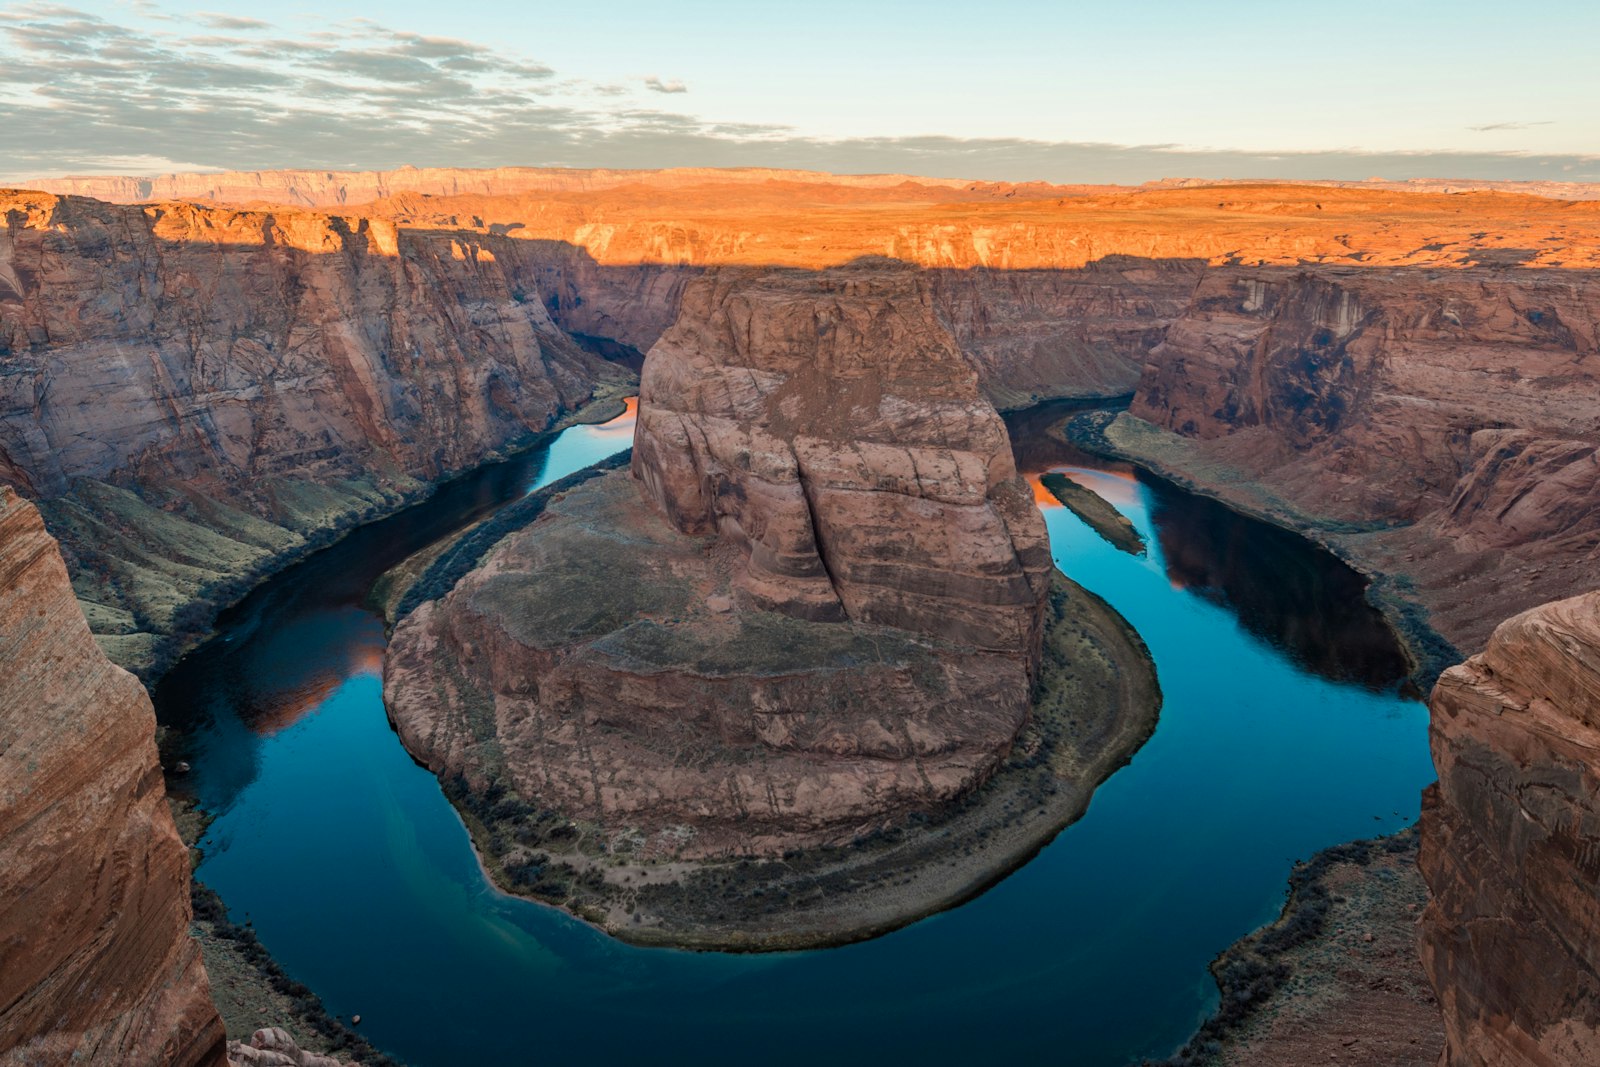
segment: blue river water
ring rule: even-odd
[[[1402,695],[1403,661],[1377,615],[1360,600],[1360,579],[1314,546],[1114,465],[1018,447],[1025,470],[1064,469],[1126,513],[1151,546],[1143,558],[1120,552],[1039,494],[1058,565],[1120,610],[1146,639],[1166,698],[1156,735],[1097,792],[1088,813],[1024,867],[973,902],[868,943],[821,951],[756,957],[626,947],[553,909],[498,893],[485,882],[462,826],[431,775],[410,760],[388,725],[380,699],[383,624],[363,603],[375,577],[406,554],[495,506],[629,445],[632,413],[603,426],[570,428],[548,447],[467,477],[411,511],[364,528],[270,581],[222,620],[217,638],[171,671],[155,693],[161,721],[181,728],[193,770],[185,786],[213,815],[198,876],[335,1015],[360,1014],[367,1039],[415,1067],[487,1063],[936,1063],[1034,1062],[1115,1067],[1177,1047],[1217,1001],[1206,963],[1227,944],[1277,914],[1292,862],[1330,844],[1398,829],[1417,817],[1420,791],[1432,778],[1423,705]]]

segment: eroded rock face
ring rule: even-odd
[[[738,547],[679,532],[658,515],[626,472],[616,472],[565,495],[528,529],[505,538],[446,598],[422,605],[397,627],[385,662],[385,704],[406,747],[433,770],[493,804],[505,797],[579,821],[585,833],[619,851],[690,858],[729,853],[775,855],[789,848],[844,841],[961,795],[987,778],[1025,721],[1030,687],[1026,656],[987,652],[878,625],[812,621],[758,608],[733,584],[745,565]]]
[[[643,380],[631,479],[619,472],[569,493],[526,530],[503,540],[472,575],[397,626],[385,667],[385,694],[393,720],[411,752],[479,798],[514,793],[592,826],[613,846],[691,857],[731,853],[774,855],[792,847],[841,842],[964,795],[994,772],[1024,722],[1038,661],[1050,561],[1043,523],[1015,469],[1005,428],[937,312],[925,274],[901,266],[819,272],[715,271],[688,283],[677,322],[651,350]]]
[[[817,273],[728,271],[701,278],[687,290],[678,321],[653,348],[642,382],[633,471],[668,518],[686,534],[717,534],[747,555],[736,585],[755,605],[808,619],[868,621],[1035,660],[1049,556],[1043,525],[1016,471],[1003,422],[977,389],[976,375],[934,312],[931,288],[918,272],[882,265]]]
[[[72,1062],[180,1065],[224,1065],[224,1027],[210,999],[198,946],[189,938],[189,859],[169,814],[154,739],[154,712],[137,680],[109,662],[95,645],[73,595],[61,557],[34,507],[0,486],[0,747],[0,980],[0,1061],[22,1064]]]
[[[1543,1067],[1600,1062],[1600,732],[1600,593],[1592,593],[1532,609],[1498,626],[1485,651],[1443,674],[1432,696],[1431,743],[1440,781],[1425,794],[1420,862],[1433,896],[1422,923],[1422,958],[1444,1009],[1447,1032],[1446,1067]]]
[[[0,361],[0,475],[44,502],[48,521],[62,537],[93,624],[134,662],[140,639],[180,629],[183,605],[212,586],[262,569],[313,539],[419,492],[423,484],[531,435],[591,396],[598,381],[622,381],[626,373],[583,351],[552,322],[531,289],[533,266],[494,248],[500,237],[403,232],[388,220],[283,212],[239,212],[179,205],[138,208],[32,193],[0,196]]]
[[[1600,436],[1596,398],[1600,393],[1600,284],[1591,273],[1477,270],[1431,274],[1342,268],[1309,270],[1215,268],[1207,271],[1190,306],[1151,352],[1131,414],[1189,439],[1201,481],[1226,482],[1205,464],[1257,483],[1303,514],[1374,534],[1344,541],[1350,553],[1381,570],[1412,575],[1437,629],[1464,647],[1478,647],[1500,618],[1587,583],[1600,550]]]
[[[301,1049],[290,1034],[280,1027],[267,1027],[255,1031],[248,1042],[232,1041],[228,1042],[227,1057],[229,1067],[348,1067],[342,1060]]]

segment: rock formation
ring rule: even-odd
[[[110,663],[95,645],[73,595],[63,561],[34,507],[0,486],[0,694],[0,901],[0,1061],[21,1064],[76,1062],[117,1064],[222,1065],[224,1061],[224,1030],[210,997],[199,949],[189,936],[189,860],[169,813],[155,744],[153,708],[138,680]]]
[[[229,1041],[227,1053],[230,1067],[346,1067],[343,1062],[334,1058],[301,1049],[290,1034],[280,1027],[267,1027],[255,1031],[248,1043],[241,1041]]]
[[[161,638],[193,625],[185,606],[291,557],[309,542],[415,494],[427,483],[527,438],[593,395],[597,383],[621,383],[629,374],[587,353],[551,323],[514,256],[495,255],[505,239],[403,232],[387,221],[308,214],[210,211],[185,205],[135,208],[21,192],[3,197],[7,224],[0,241],[0,476],[42,501],[50,526],[64,539],[85,610],[117,659],[145,667],[160,661]]]
[[[1432,695],[1431,745],[1440,781],[1425,794],[1420,864],[1433,896],[1422,921],[1422,958],[1443,1007],[1448,1041],[1443,1067],[1554,1067],[1600,1061],[1600,798],[1600,592],[1535,607],[1499,625],[1484,652],[1445,672]]]
[[[721,271],[690,286],[675,324],[653,348],[642,385],[632,470],[670,521],[685,534],[719,534],[748,555],[735,585],[756,605],[805,618],[870,622],[1036,659],[1045,575],[1051,565],[1042,524],[1014,466],[1004,425],[978,391],[976,376],[934,311],[931,286],[915,271],[884,264],[819,273]]]
[[[385,670],[390,714],[412,752],[446,777],[461,775],[476,794],[510,790],[525,800],[604,827],[603,837],[681,856],[758,853],[848,839],[967,793],[993,772],[1025,720],[1038,659],[1050,557],[1042,523],[1013,465],[1004,427],[934,310],[926,279],[913,270],[875,267],[818,273],[718,271],[690,283],[677,322],[652,349],[643,383],[632,480],[620,473],[570,493],[525,531],[508,537],[447,598],[424,606],[397,628]]]
[[[1317,533],[1369,569],[1409,576],[1438,630],[1463,647],[1478,647],[1499,619],[1585,582],[1600,554],[1600,437],[1593,400],[1600,388],[1600,287],[1591,273],[1487,269],[1435,273],[1344,269],[1214,269],[1207,272],[1188,307],[1151,351],[1130,415],[1186,439],[1184,443],[1150,437],[1125,420],[1109,434],[1129,452]]]
[[[524,438],[617,371],[572,343],[633,361],[669,331],[695,278],[726,266],[819,270],[854,263],[915,264],[936,314],[996,405],[1013,408],[1043,397],[1137,395],[1135,413],[1183,440],[1165,457],[1206,483],[1205,466],[1261,488],[1307,518],[1351,530],[1407,527],[1335,546],[1370,569],[1408,576],[1439,629],[1463,646],[1482,642],[1494,620],[1566,590],[1595,545],[1580,504],[1591,481],[1592,272],[1600,263],[1596,205],[1487,192],[1417,193],[1370,187],[1256,184],[1126,190],[753,171],[576,172],[407,170],[382,175],[287,172],[46,183],[132,201],[173,195],[207,202],[123,207],[40,193],[7,193],[0,282],[0,478],[43,500],[97,634],[119,661],[153,668],[211,604],[333,530],[395,505],[433,479]],[[340,214],[220,206],[270,200],[341,207]]]

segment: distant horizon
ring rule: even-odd
[[[150,181],[176,177],[242,174],[302,173],[307,174],[391,174],[409,171],[547,171],[637,173],[645,174],[681,171],[763,171],[854,179],[892,178],[945,183],[969,182],[1004,185],[1047,185],[1065,188],[1107,186],[1135,189],[1150,187],[1184,188],[1211,183],[1226,184],[1373,186],[1429,183],[1487,185],[1547,185],[1600,186],[1600,174],[1591,180],[1551,176],[1524,178],[1490,178],[1432,172],[1403,178],[1373,173],[1359,178],[1325,176],[1172,174],[1135,181],[1061,181],[1037,178],[991,178],[967,174],[918,172],[906,170],[830,170],[817,167],[744,164],[681,164],[650,166],[512,163],[472,165],[400,163],[389,167],[343,167],[308,165],[248,167],[196,167],[178,170],[91,170],[0,178],[3,187],[27,189],[27,182],[103,181],[117,179]]]
[[[391,170],[401,165],[487,167],[518,157],[528,166],[629,169],[730,166],[815,169],[835,173],[953,174],[988,181],[1137,185],[1170,177],[1251,180],[1408,180],[1600,182],[1600,65],[1566,63],[1551,77],[1550,25],[1571,41],[1600,35],[1600,5],[1550,0],[1537,20],[1479,0],[1349,0],[1332,19],[1322,10],[1255,0],[1198,5],[1162,0],[1126,10],[1091,2],[1013,0],[978,13],[954,0],[820,0],[755,8],[719,0],[617,0],[604,8],[486,3],[444,9],[415,0],[393,0],[375,22],[359,0],[289,0],[264,21],[253,1],[207,0],[208,11],[183,10],[170,0],[72,0],[0,4],[0,119],[13,134],[0,168],[0,180],[278,169]]]

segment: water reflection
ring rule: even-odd
[[[1402,684],[1410,667],[1382,615],[1363,598],[1367,579],[1327,552],[1309,550],[1304,538],[1239,514],[1213,500],[1189,493],[1124,463],[1097,459],[1068,444],[1057,432],[1062,420],[1093,405],[1072,401],[1045,405],[1007,417],[1021,471],[1025,471],[1037,501],[1045,510],[1061,506],[1038,479],[1044,472],[1057,471],[1098,494],[1127,515],[1147,505],[1170,585],[1229,608],[1246,630],[1287,653],[1298,665],[1320,676],[1382,690]]]
[[[1307,552],[1304,540],[1290,532],[1246,519],[1213,500],[1186,493],[1159,479],[1146,478],[1154,523],[1172,584],[1230,608],[1247,630],[1286,650],[1301,666],[1322,676],[1379,689],[1395,686],[1405,678],[1410,668],[1381,614],[1363,599],[1367,579],[1328,553]]]
[[[1263,600],[1249,586],[1277,581],[1266,559],[1252,580],[1249,553],[1208,565],[1193,556],[1255,543],[1212,514],[1158,505],[1159,488],[1036,440],[1018,442],[1025,470],[1072,463],[1076,476],[1110,492],[1151,547],[1140,558],[1116,550],[1062,507],[1044,511],[1057,564],[1122,612],[1149,643],[1166,697],[1155,737],[1097,793],[1088,814],[1023,868],[975,901],[872,942],[826,951],[739,957],[629,948],[549,908],[496,893],[485,881],[465,831],[432,775],[409,758],[388,726],[369,656],[384,635],[361,603],[371,579],[404,553],[461,523],[460,514],[586,464],[627,443],[617,426],[569,433],[517,471],[497,469],[434,508],[364,532],[275,580],[230,620],[224,634],[157,695],[163,721],[188,721],[197,751],[191,781],[214,820],[198,873],[258,934],[291,975],[313,987],[335,1014],[362,1013],[364,1033],[416,1066],[560,1059],[607,1063],[646,1058],[658,1065],[932,1062],[1064,1062],[1076,1067],[1115,1067],[1177,1047],[1216,1000],[1207,965],[1221,948],[1277,912],[1291,859],[1332,843],[1397,828],[1416,816],[1420,788],[1431,779],[1423,706],[1312,673],[1273,634],[1293,630],[1282,602],[1249,611],[1279,620],[1256,633],[1233,605]],[[255,728],[291,706],[299,718],[266,734]],[[332,674],[340,681],[314,708],[301,705]],[[1319,574],[1323,555],[1297,542],[1317,562],[1281,561]],[[1185,575],[1208,594],[1173,588],[1168,573]]]
[[[211,810],[226,810],[257,777],[259,739],[287,729],[305,715],[322,707],[353,677],[380,678],[386,642],[382,620],[367,606],[367,597],[378,576],[413,553],[479,519],[502,504],[628,446],[635,425],[636,399],[629,397],[623,414],[600,425],[576,427],[535,449],[446,483],[428,500],[388,518],[357,529],[339,543],[292,566],[221,617],[218,638],[182,661],[158,683],[154,697],[162,722],[182,728],[176,757],[188,760],[196,770],[178,789],[194,794]]]

